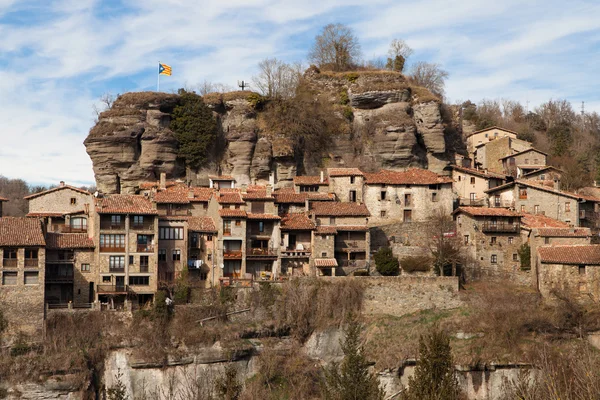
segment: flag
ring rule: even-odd
[[[172,72],[172,71],[171,67],[165,64],[159,63],[159,75],[164,75],[171,76]]]

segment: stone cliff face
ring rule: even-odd
[[[177,157],[178,143],[169,127],[172,111],[180,99],[177,95],[151,92],[131,93],[120,96],[111,109],[103,113],[85,141],[86,149],[92,160],[98,188],[105,193],[134,193],[142,181],[157,180],[162,171],[171,179],[182,178],[194,183],[206,183],[207,175],[217,173],[234,175],[240,184],[265,183],[272,175],[278,186],[290,185],[296,173],[315,173],[319,168],[338,166],[359,166],[367,170],[382,168],[395,169],[417,166],[440,172],[451,158],[447,150],[439,101],[423,89],[412,87],[401,74],[383,71],[352,73],[323,73],[310,68],[305,75],[304,85],[331,104],[344,133],[332,137],[317,164],[300,153],[286,133],[267,134],[261,121],[261,111],[256,110],[249,98],[250,92],[239,92],[206,95],[204,100],[214,112],[220,127],[220,134],[209,164],[200,171],[186,171],[183,161]]]

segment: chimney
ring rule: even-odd
[[[166,189],[166,173],[162,172],[161,174],[160,172],[160,181],[159,188],[162,189]]]
[[[272,171],[269,175],[269,184],[272,186],[276,185],[275,184],[275,176],[273,172]]]
[[[308,196],[305,200],[305,211],[308,211],[306,212],[310,211],[309,205],[309,201]]]
[[[324,181],[324,171],[321,170],[320,173],[320,182],[323,183]]]
[[[60,181],[60,182],[59,186],[62,187],[66,186],[65,185],[65,182],[64,181]]]
[[[556,190],[560,190],[560,181],[557,179],[555,179],[554,182],[554,189]]]

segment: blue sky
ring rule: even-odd
[[[365,60],[384,56],[392,38],[404,38],[416,51],[409,61],[422,60],[440,63],[450,74],[446,89],[449,101],[507,98],[530,103],[531,108],[551,98],[567,98],[578,108],[583,100],[588,110],[600,111],[600,10],[600,1],[563,1],[403,0],[315,0],[293,1],[252,0],[105,0],[0,0],[0,138],[0,175],[48,184],[63,180],[76,185],[93,183],[92,165],[82,143],[94,121],[92,107],[104,92],[121,93],[128,91],[155,90],[158,60],[173,66],[173,76],[161,78],[161,91],[171,91],[183,86],[191,87],[205,80],[235,86],[238,79],[251,80],[259,60],[274,56],[287,61],[303,61],[314,37],[325,23],[340,22],[351,26],[359,37]]]

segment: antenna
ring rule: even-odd
[[[243,92],[245,88],[249,87],[249,84],[243,80],[241,81],[242,82],[238,81],[238,87],[240,87]]]
[[[582,101],[581,106],[581,115],[584,116],[585,112],[585,103],[586,102]]]

